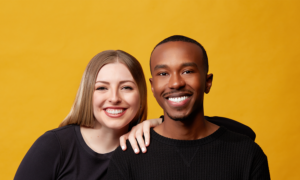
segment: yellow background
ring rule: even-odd
[[[150,77],[149,62],[150,52],[157,43],[170,35],[181,34],[198,40],[207,50],[210,66],[210,72],[215,74],[211,93],[205,96],[205,114],[211,116],[222,116],[232,118],[250,126],[257,134],[256,141],[268,156],[272,180],[299,180],[300,157],[299,132],[300,124],[299,120],[300,64],[300,35],[300,1],[294,0],[166,0],[129,0],[61,1],[17,0],[7,1],[1,0],[0,5],[0,107],[0,120],[1,124],[0,137],[1,142],[0,153],[0,179],[12,179],[24,155],[36,139],[46,131],[57,127],[70,110],[83,72],[89,60],[98,52],[109,49],[121,49],[132,54],[141,62],[147,79]],[[162,111],[152,96],[148,82],[149,118],[155,118],[161,115]]]

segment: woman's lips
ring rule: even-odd
[[[127,109],[123,108],[105,108],[104,110],[106,115],[113,118],[117,118],[120,117],[125,114],[125,113]]]

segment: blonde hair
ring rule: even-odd
[[[94,87],[96,80],[98,74],[100,70],[104,65],[117,62],[124,64],[128,68],[136,83],[138,87],[140,102],[140,108],[136,115],[129,125],[131,127],[136,124],[140,118],[140,123],[147,118],[147,89],[144,74],[141,66],[137,59],[131,55],[121,50],[106,50],[95,55],[88,64],[83,75],[76,97],[71,110],[67,116],[59,126],[60,127],[65,126],[71,124],[75,124],[87,127],[94,127],[95,118],[93,112],[93,99]]]

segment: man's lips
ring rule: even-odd
[[[167,98],[167,103],[171,106],[176,107],[180,107],[184,106],[189,102],[191,98],[188,96],[181,96],[179,97],[171,97]]]
[[[185,105],[190,101],[191,97],[194,94],[190,91],[187,90],[183,91],[175,91],[164,93],[163,96],[167,101],[167,102],[170,106],[177,107],[181,107]]]
[[[180,97],[169,97],[168,100],[176,103],[179,103],[189,98],[189,96],[182,96]]]
[[[173,98],[177,98],[186,96],[189,97],[193,95],[193,93],[191,91],[187,90],[183,91],[175,91],[167,92],[162,95],[165,99]]]

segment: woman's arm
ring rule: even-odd
[[[60,151],[61,151],[59,143],[53,132],[46,132],[45,134],[38,138],[29,150],[23,159],[15,175],[14,180],[41,180],[41,179],[46,180],[52,180],[56,179],[56,174],[58,170],[60,161]]]
[[[137,143],[137,141],[139,145],[143,153],[144,153],[147,151],[146,146],[149,146],[150,142],[150,129],[151,127],[155,127],[163,122],[161,118],[156,118],[158,119],[152,119],[146,120],[139,124],[133,127],[130,132],[127,133],[120,137],[120,145],[123,151],[127,150],[126,141],[128,139],[135,153],[138,154],[140,151],[138,146]],[[144,135],[144,139],[143,137]]]

